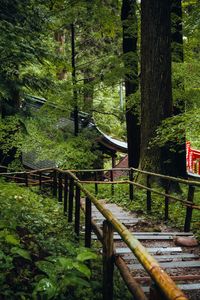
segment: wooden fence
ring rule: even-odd
[[[192,216],[193,210],[200,210],[200,205],[194,203],[194,197],[196,188],[200,188],[200,182],[196,181],[182,179],[155,173],[145,171],[137,169],[131,168],[116,168],[107,170],[103,169],[91,170],[72,170],[73,173],[81,174],[86,173],[92,174],[93,172],[93,177],[97,179],[101,176],[102,172],[105,172],[111,175],[105,180],[82,180],[81,183],[88,184],[95,184],[95,194],[98,195],[98,185],[102,184],[111,186],[111,195],[114,195],[114,186],[122,184],[125,185],[129,185],[129,199],[134,201],[134,189],[138,188],[142,189],[146,191],[146,209],[149,214],[152,210],[152,194],[156,194],[163,197],[164,203],[164,220],[167,221],[169,220],[169,206],[171,201],[180,203],[186,207],[185,221],[183,227],[184,232],[189,232],[191,227]],[[188,198],[184,199],[180,196],[175,196],[170,192],[172,184],[184,184],[188,189],[187,197]],[[126,180],[114,181],[114,172],[119,172],[117,171],[122,171],[128,175]],[[155,178],[161,180],[162,180],[162,192],[156,189],[151,187],[152,182]],[[144,176],[143,181],[146,177],[146,185],[134,182],[134,178],[136,174],[141,174]]]
[[[79,238],[80,232],[80,210],[82,209],[85,214],[85,247],[91,247],[92,230],[94,231],[103,246],[103,300],[113,299],[113,274],[114,264],[118,268],[128,288],[135,298],[133,299],[140,300],[147,299],[141,287],[134,279],[124,261],[120,256],[115,255],[113,239],[113,234],[114,230],[117,232],[148,273],[152,280],[149,299],[156,299],[185,300],[187,298],[170,277],[159,265],[157,261],[152,257],[133,234],[108,210],[100,203],[97,198],[93,195],[84,187],[83,183],[94,183],[96,193],[98,193],[98,184],[111,184],[111,193],[114,193],[114,184],[129,184],[130,199],[134,199],[134,187],[139,187],[146,190],[147,211],[151,210],[151,193],[156,193],[164,197],[165,201],[165,217],[168,218],[168,206],[169,198],[178,201],[185,205],[187,210],[184,229],[189,232],[193,209],[200,210],[200,206],[193,203],[193,199],[195,186],[200,186],[199,182],[185,180],[133,169],[122,169],[129,172],[129,179],[121,181],[114,181],[112,173],[116,170],[110,169],[110,181],[104,181],[98,180],[92,181],[82,181],[77,178],[72,171],[56,169],[44,169],[27,172],[5,173],[0,174],[5,177],[27,186],[32,185],[39,185],[41,190],[45,185],[52,189],[53,196],[58,198],[58,201],[63,204],[63,211],[70,223],[74,221],[74,231]],[[180,199],[169,194],[169,183],[173,181],[189,185],[187,200]],[[159,192],[151,188],[150,180],[151,176],[159,177],[167,181],[165,193]],[[105,218],[103,225],[103,230],[96,224],[92,218],[92,203]],[[147,185],[142,185],[133,181],[133,176],[136,171],[142,173],[147,176]],[[96,173],[96,180],[98,173],[106,170],[79,170],[75,172],[92,172]]]

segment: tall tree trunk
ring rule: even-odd
[[[171,8],[172,30],[171,40],[172,44],[172,61],[179,63],[183,63],[184,59],[183,46],[183,39],[182,16],[182,0],[171,0]],[[176,166],[174,170],[174,176],[182,177],[186,177],[186,140],[185,135],[179,143],[174,145],[175,151],[173,155],[173,159]],[[174,105],[174,114],[176,115],[181,114],[185,112],[185,100],[181,99],[176,99],[176,105]],[[174,82],[175,88],[183,89],[184,92],[184,85],[183,80],[184,79],[180,78]]]
[[[123,29],[123,42],[124,64],[126,69],[125,80],[126,106],[126,120],[127,132],[128,154],[128,159],[129,167],[133,167],[137,168],[139,163],[140,151],[140,131],[139,118],[137,112],[136,105],[132,99],[134,94],[138,89],[138,67],[137,44],[137,27],[136,4],[136,0],[123,0],[122,5],[121,13],[121,17]]]
[[[171,73],[171,33],[170,10],[170,0],[142,0],[141,3],[141,145],[140,168],[152,171],[168,173],[167,169],[168,151],[167,149],[160,149],[158,146],[150,147],[150,142],[155,135],[155,131],[164,119],[172,115],[172,96]]]
[[[71,51],[72,56],[71,60],[72,64],[72,74],[73,92],[73,105],[74,109],[73,113],[74,117],[74,135],[77,136],[78,136],[79,129],[78,114],[78,99],[76,84],[76,69],[75,52],[75,31],[74,24],[71,24]]]

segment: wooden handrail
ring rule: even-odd
[[[81,192],[85,194],[85,195],[94,205],[105,218],[113,227],[118,233],[126,244],[142,265],[156,284],[160,291],[165,295],[166,299],[171,300],[186,300],[187,298],[181,290],[177,287],[175,283],[166,272],[162,269],[157,261],[148,253],[146,249],[139,241],[119,220],[107,209],[99,202],[97,198],[93,195],[84,187],[79,179],[71,172],[67,170],[63,170],[56,168],[45,168],[47,169],[36,170],[28,172],[0,173],[4,176],[13,174],[17,175],[21,174],[26,176],[26,177],[30,174],[45,172],[52,172],[64,175],[68,175],[68,178],[70,178],[74,185],[79,188]],[[119,184],[126,183],[135,185],[137,183],[127,180],[123,182],[117,182],[111,181],[110,184]],[[171,180],[171,177],[167,176],[166,178]],[[188,183],[190,181],[184,181],[184,183]],[[130,170],[129,168],[125,170]],[[168,195],[169,196],[172,198],[172,196]],[[57,178],[56,183],[57,185]],[[23,179],[26,180],[26,178]]]
[[[189,185],[198,186],[200,186],[200,182],[192,181],[173,177],[155,173],[150,172],[137,169],[133,168],[125,168],[97,169],[91,170],[93,169],[77,170],[64,170],[57,168],[44,168],[42,169],[34,170],[23,172],[25,171],[19,172],[0,173],[0,176],[3,176],[11,178],[11,176],[20,175],[28,175],[35,174],[43,172],[51,172],[58,171],[64,173],[73,172],[87,172],[118,171],[129,171],[131,170],[142,173],[142,174],[154,176],[168,180]],[[89,184],[93,183],[94,184],[109,184],[113,185],[118,184],[128,184],[142,188],[148,191],[150,191],[161,196],[168,197],[173,200],[180,202],[184,205],[188,207],[190,207],[197,210],[200,210],[200,206],[196,205],[186,200],[181,199],[172,195],[160,192],[156,190],[130,180],[110,181],[88,180],[90,181],[79,181],[82,183]],[[16,179],[20,180],[24,178],[15,177],[15,179]]]
[[[73,173],[69,171],[65,171],[57,169],[58,172],[63,173],[67,173],[73,180],[75,185],[79,187],[81,191],[85,194],[96,207],[99,211],[105,218],[105,219],[111,223],[113,227],[118,233],[129,248],[143,266],[153,280],[166,297],[166,299],[173,300],[184,300],[188,299],[166,272],[160,267],[158,262],[148,253],[146,249],[139,241],[120,221],[107,209],[99,202],[97,198],[90,193],[80,182],[80,181]]]
[[[176,182],[185,184],[190,185],[200,186],[200,182],[196,181],[188,180],[180,178],[178,178],[170,176],[157,173],[155,173],[147,171],[134,168],[111,168],[107,169],[79,169],[77,170],[73,169],[67,170],[63,169],[62,172],[67,172],[69,171],[75,173],[81,172],[88,173],[101,172],[105,172],[114,171],[112,172],[119,171],[129,171],[133,170],[134,172],[138,172],[147,175],[149,175],[161,178],[166,180],[170,180]],[[9,175],[26,174],[24,173],[32,174],[40,172],[46,172],[50,171],[52,172],[56,170],[59,170],[59,168],[42,168],[44,169],[40,169],[28,171],[10,172],[6,172],[0,173],[0,175],[4,176]]]
[[[86,173],[101,172],[118,171],[128,171],[133,170],[134,172],[138,172],[147,175],[149,175],[172,181],[181,183],[189,185],[187,184],[189,184],[197,186],[200,186],[200,182],[190,180],[179,178],[174,177],[157,173],[147,171],[134,168],[111,168],[109,169],[91,169],[69,170],[71,172],[75,173],[82,172]]]
[[[148,191],[150,191],[154,193],[165,197],[169,197],[172,200],[174,200],[182,203],[183,205],[194,208],[195,209],[200,210],[200,206],[193,204],[191,204],[191,202],[179,198],[171,195],[169,194],[163,193],[156,190],[148,187],[144,185],[134,182],[128,180],[114,181],[91,181],[93,180],[86,181],[80,180],[80,183],[85,184],[96,184],[94,183],[101,184],[110,185],[112,184],[117,185],[126,184],[130,184],[137,187],[142,188]]]

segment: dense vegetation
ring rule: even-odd
[[[14,1],[2,0],[1,4],[0,39],[1,68],[0,75],[1,80],[0,87],[1,115],[0,130],[1,152],[0,163],[16,169],[20,168],[21,151],[26,152],[34,151],[38,159],[48,158],[56,160],[59,166],[70,167],[91,167],[97,160],[100,152],[95,153],[96,147],[95,142],[96,136],[86,128],[83,137],[73,139],[73,129],[57,126],[62,118],[69,118],[71,112],[84,111],[93,116],[96,122],[102,130],[111,135],[120,139],[128,139],[130,157],[134,156],[129,164],[138,164],[139,156],[139,138],[140,122],[147,122],[147,118],[140,115],[140,102],[144,108],[144,96],[141,100],[142,81],[138,80],[143,73],[140,64],[140,56],[144,54],[142,49],[140,23],[147,24],[147,17],[141,18],[141,11],[145,12],[145,7],[137,1],[87,1],[83,0],[73,1],[44,1],[40,0]],[[143,141],[140,147],[163,148],[179,152],[176,148],[176,144],[184,141],[186,128],[186,138],[191,140],[193,147],[199,147],[198,131],[199,123],[199,6],[198,1],[182,1],[182,9],[180,5],[181,1],[172,1],[171,13],[172,53],[172,86],[174,111],[180,111],[164,121],[161,127],[156,125],[153,136],[147,142],[147,147]],[[33,95],[48,99],[45,105],[38,111],[29,112],[25,106],[25,99],[28,95]],[[76,160],[71,153],[76,153],[78,147]],[[79,148],[80,140],[85,141]],[[171,157],[166,153],[167,158],[170,162]],[[163,95],[167,93],[164,85]],[[142,41],[146,39],[144,31]],[[151,112],[153,119],[156,112]],[[161,125],[162,117],[157,125]],[[84,161],[82,153],[86,153]],[[183,103],[187,110],[182,109]]]
[[[3,299],[67,299],[87,299],[95,286],[98,286],[97,282],[91,278],[91,272],[86,262],[92,259],[97,261],[97,255],[84,247],[79,246],[78,242],[73,232],[72,226],[68,224],[66,219],[57,203],[30,190],[19,187],[14,184],[10,184],[0,181],[0,188],[1,213],[0,228],[0,239],[1,249],[0,253],[1,267],[1,274],[0,280],[1,290],[0,294]]]
[[[62,168],[83,169],[103,166],[104,153],[98,143],[98,136],[90,122],[94,120],[101,130],[114,137],[128,142],[129,166],[160,172],[171,175],[186,177],[185,162],[185,141],[190,140],[193,147],[200,148],[199,130],[200,126],[200,88],[200,2],[195,0],[75,0],[0,0],[0,7],[0,166],[6,166],[6,170],[24,170],[22,158],[24,154],[30,155],[32,160],[41,161],[47,160]],[[1,216],[0,221],[1,266],[0,283],[0,299],[89,299],[94,293],[97,300],[101,298],[99,277],[101,272],[97,256],[87,249],[83,248],[72,233],[71,225],[67,224],[58,204],[34,191],[0,181]],[[134,202],[128,204],[127,189],[120,187],[112,198],[105,187],[101,195],[132,210],[144,213],[144,195],[137,190]],[[183,207],[175,203],[170,203],[170,216],[179,226],[183,224]],[[162,199],[155,196],[153,206],[157,218],[162,218]],[[199,235],[199,220],[195,211],[193,218],[193,229]],[[97,267],[96,273],[92,274],[87,260],[93,260]],[[115,300],[125,297],[118,281],[119,286]],[[34,96],[38,97],[40,105],[36,108],[33,103]],[[82,123],[81,111],[87,115]],[[181,196],[185,197],[186,192],[183,187]],[[198,192],[195,199],[198,205]],[[69,120],[73,115],[73,122]]]

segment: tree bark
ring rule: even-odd
[[[121,13],[121,17],[123,29],[123,45],[124,61],[124,65],[126,69],[125,80],[126,108],[126,120],[127,132],[128,154],[128,159],[129,167],[133,167],[137,168],[139,163],[140,151],[140,132],[139,117],[137,113],[138,109],[136,107],[137,104],[133,103],[132,97],[138,89],[138,67],[137,44],[137,27],[136,4],[136,0],[123,0],[122,5]]]
[[[183,46],[183,38],[182,15],[182,0],[171,0],[171,8],[172,30],[171,38],[172,46],[172,61],[179,63],[183,63],[184,59]],[[184,136],[182,139],[174,144],[175,151],[172,158],[176,166],[172,175],[180,177],[186,177],[186,139]],[[182,99],[176,99],[176,102],[173,107],[174,111],[174,115],[178,115],[185,112],[185,101]],[[182,78],[178,78],[174,83],[175,88],[184,89],[184,84]]]
[[[74,135],[77,136],[78,136],[79,130],[78,113],[78,99],[76,84],[76,69],[75,52],[75,29],[74,24],[71,24],[71,49],[72,55],[71,59],[72,65],[72,74],[73,92],[73,103],[74,109],[73,113],[74,119]]]
[[[163,120],[172,115],[172,96],[171,73],[171,33],[170,10],[170,0],[166,0],[162,1],[158,0],[142,0],[141,3],[141,146],[140,167],[149,171],[169,173],[167,172],[168,149],[160,149],[158,146],[150,147],[150,143],[155,135],[156,130]]]

